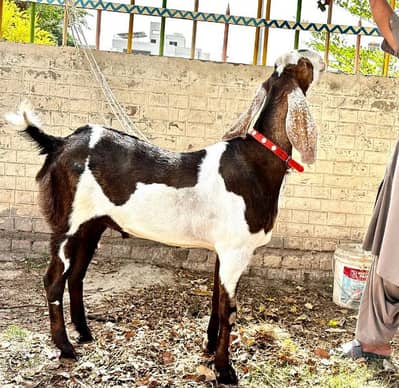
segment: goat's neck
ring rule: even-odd
[[[248,137],[245,142],[248,150],[248,154],[252,168],[261,173],[264,178],[265,185],[274,192],[278,193],[285,174],[287,171],[287,166],[279,157],[269,150],[260,145],[255,139]],[[287,137],[285,130],[285,117],[278,117],[275,116],[273,120],[265,120],[259,124],[258,122],[257,130],[274,143],[290,155],[292,151],[292,146]]]
[[[287,136],[285,128],[286,128],[286,114],[282,115],[275,113],[273,118],[268,120],[263,120],[258,126],[258,131],[263,135],[285,151],[290,155],[292,154],[292,146]]]

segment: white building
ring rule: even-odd
[[[150,22],[150,33],[149,40],[145,32],[135,32],[133,38],[133,53],[140,53],[150,55],[159,55],[160,31],[160,22]],[[186,46],[186,40],[183,34],[179,33],[165,34],[164,51],[164,55],[166,56],[190,58],[191,53],[191,48]],[[118,33],[113,36],[112,43],[112,50],[122,52],[127,50],[127,41],[128,33]],[[210,56],[209,53],[203,52],[200,48],[196,48],[195,53],[195,58],[198,59],[209,60]]]

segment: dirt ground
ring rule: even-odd
[[[209,315],[212,284],[212,276],[184,271],[173,271],[126,262],[92,262],[85,284],[85,298],[89,322],[95,337],[94,342],[76,347],[79,357],[77,362],[58,361],[56,348],[52,345],[49,334],[49,319],[41,280],[46,266],[46,259],[29,259],[12,263],[0,263],[0,387],[7,387],[198,387],[215,387],[212,357],[202,352],[202,343]],[[265,281],[261,279],[245,279],[241,282],[238,296],[239,306],[236,330],[231,337],[231,357],[242,387],[399,387],[399,376],[397,369],[399,359],[394,356],[390,363],[359,361],[355,362],[342,358],[337,350],[340,344],[353,338],[356,311],[339,308],[332,301],[332,285],[328,283],[307,285],[283,281]],[[68,331],[73,344],[77,336],[70,324]],[[399,348],[396,340],[393,347]]]

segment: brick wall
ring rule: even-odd
[[[286,180],[284,194],[280,202],[280,212],[271,245],[257,252],[252,272],[268,277],[317,277],[329,275],[332,253],[339,242],[361,242],[370,216],[377,188],[397,137],[398,119],[398,79],[356,76],[329,73],[309,94],[311,108],[319,128],[320,136],[317,162],[302,174],[292,173]],[[96,57],[118,99],[136,124],[154,143],[173,150],[187,150],[196,149],[217,141],[232,122],[248,105],[258,84],[267,78],[272,69],[257,66],[222,64],[173,58],[164,58],[114,53],[96,52]],[[28,97],[40,113],[46,131],[58,135],[67,135],[70,130],[87,122],[103,123],[118,128],[118,123],[107,106],[101,91],[91,74],[82,54],[73,49],[0,42],[0,75],[2,90],[0,97],[0,115],[15,108],[23,98]],[[7,260],[11,257],[41,255],[47,251],[48,230],[36,205],[37,189],[34,178],[44,158],[38,156],[32,145],[0,119],[0,259]],[[178,250],[139,240],[124,241],[109,233],[104,237],[104,247],[99,254],[117,256],[183,267],[210,269],[215,256],[202,251]]]

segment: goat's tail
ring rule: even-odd
[[[50,154],[56,151],[64,143],[64,139],[60,137],[56,137],[45,133],[40,129],[41,123],[37,115],[28,101],[23,101],[19,106],[16,113],[8,113],[4,116],[8,123],[19,128],[32,140],[36,143],[40,151],[40,154]]]

